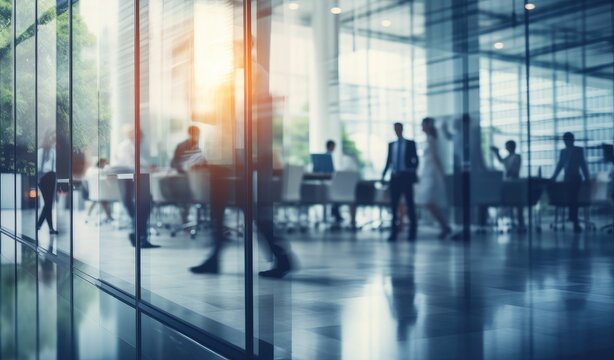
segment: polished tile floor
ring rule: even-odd
[[[384,233],[366,231],[355,234],[322,232],[289,235],[288,239],[299,264],[298,270],[282,280],[254,279],[256,336],[263,340],[259,351],[281,359],[439,359],[452,358],[502,359],[614,358],[614,252],[614,236],[599,232],[577,235],[547,231],[533,236],[493,233],[474,235],[471,242],[436,240],[435,231],[425,227],[417,242],[386,243]],[[5,350],[16,344],[17,349],[37,349],[42,358],[54,358],[51,343],[61,344],[59,334],[31,338],[28,330],[18,323],[20,319],[39,325],[38,334],[49,334],[49,322],[59,321],[71,307],[85,319],[74,324],[77,335],[77,357],[112,358],[119,354],[130,359],[135,341],[134,309],[122,303],[110,306],[115,300],[76,275],[72,280],[76,284],[72,304],[64,298],[70,274],[56,265],[48,265],[48,258],[21,250],[17,261],[2,257],[2,358],[10,359]],[[171,238],[165,231],[151,239],[164,247],[142,251],[142,295],[145,300],[238,346],[244,345],[244,303],[242,242],[236,239],[227,246],[223,255],[222,272],[218,275],[193,275],[186,269],[200,262],[212,245],[204,234],[193,241],[183,234]],[[79,233],[93,235],[76,242],[75,250],[85,273],[99,277],[129,293],[134,293],[134,262],[125,231],[113,226],[90,227],[76,224]],[[266,251],[255,251],[257,270],[268,268]],[[17,291],[14,301],[5,300],[6,293],[12,295]],[[54,306],[46,307],[48,297],[53,298]],[[107,334],[92,340],[88,334]],[[54,267],[53,276],[46,275],[50,266]],[[9,247],[3,237],[3,253]],[[14,312],[16,322],[9,321]]]

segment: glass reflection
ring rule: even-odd
[[[36,241],[36,231],[37,213],[36,208],[38,195],[36,131],[34,131],[36,123],[35,50],[36,33],[35,28],[35,2],[30,0],[16,1],[15,16],[15,54],[16,58],[15,73],[16,80],[15,87],[15,102],[20,105],[16,107],[15,147],[16,185],[16,204],[17,210],[16,217],[17,235],[32,242]]]
[[[73,63],[72,86],[73,93],[72,134],[73,230],[74,256],[80,269],[129,293],[134,293],[135,274],[134,255],[136,212],[134,202],[135,145],[134,110],[134,3],[130,1],[117,1],[81,0],[73,3],[72,19],[73,33]]]
[[[37,73],[38,77],[37,86],[38,101],[37,106],[38,145],[37,156],[37,168],[39,192],[37,225],[39,246],[54,252],[58,250],[68,253],[70,246],[70,204],[69,165],[70,153],[69,106],[68,85],[69,81],[68,66],[69,57],[68,48],[68,3],[62,3],[59,7],[54,0],[38,0],[38,19],[37,48],[38,60]]]
[[[611,357],[613,278],[612,218],[614,145],[611,1],[546,1],[527,6],[521,1],[378,1],[82,0],[0,0],[0,345],[2,358],[135,358],[139,340],[142,358],[211,356],[188,336],[229,349],[243,349],[254,339],[256,356],[264,358],[401,358],[450,357],[450,349],[474,358]],[[243,11],[252,4],[251,39],[245,39]],[[177,320],[197,333],[183,334],[170,327]],[[135,313],[134,304],[143,305],[151,316]],[[72,243],[75,269],[66,265]],[[394,175],[380,179],[385,168]]]
[[[0,234],[0,329],[0,358],[17,358],[16,351],[17,340],[16,333],[16,319],[17,315],[16,294],[15,258],[15,243],[11,238],[4,234]]]
[[[30,358],[35,357],[37,352],[38,336],[38,313],[37,308],[38,304],[37,289],[37,254],[27,246],[22,244],[17,244],[15,259],[16,269],[16,288],[15,286],[17,307],[16,316],[16,324],[15,328],[17,340],[17,358]]]
[[[13,25],[12,11],[5,11],[0,14],[0,65],[0,183],[0,227],[9,233],[15,234],[15,226],[16,194],[22,191],[16,192],[15,173],[15,127],[13,107],[14,92],[13,89],[14,70],[13,61],[13,33],[12,29]]]
[[[79,359],[94,358],[123,359],[136,359],[136,339],[135,310],[119,300],[95,287],[90,283],[78,277],[73,277],[74,301],[72,305],[74,314],[74,356]]]
[[[143,57],[140,80],[140,156],[141,172],[138,185],[142,210],[138,234],[152,234],[146,244],[160,245],[159,250],[147,245],[141,252],[142,297],[146,301],[208,331],[214,332],[215,336],[241,347],[245,345],[245,330],[243,240],[245,186],[243,124],[243,56],[242,5],[237,3],[213,0],[184,1],[170,0],[157,0],[141,3],[140,15],[146,31],[141,32],[140,52]]]

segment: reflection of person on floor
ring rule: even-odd
[[[109,163],[107,159],[101,158],[96,162],[95,166],[90,167],[86,171],[85,178],[88,179],[97,178],[102,174],[103,174]],[[107,201],[101,200],[103,201],[93,202],[91,203],[87,213],[87,217],[89,218],[97,204],[99,204],[106,216],[105,222],[111,222],[114,220],[111,212],[110,203]],[[84,182],[85,187],[86,187],[85,191],[89,194],[89,186],[91,185]]]
[[[135,182],[130,179],[118,179],[118,184],[120,193],[121,201],[132,221],[132,230],[138,226],[137,233],[140,234],[140,248],[155,248],[160,246],[151,244],[148,240],[148,224],[151,208],[151,197],[149,189],[149,176],[141,171],[141,180],[139,183],[139,195],[138,212],[136,211],[135,196]],[[112,166],[109,170],[109,173],[120,174],[135,174],[135,162],[136,132],[133,126],[124,127],[125,139],[118,145],[118,149],[113,154]],[[133,246],[137,246],[136,235],[131,231],[129,238]],[[143,134],[139,130],[139,135],[142,140]],[[138,222],[136,217],[138,213]],[[141,164],[142,169],[144,164]]]
[[[522,160],[521,156],[515,152],[517,145],[515,141],[509,140],[505,143],[505,147],[508,154],[505,158],[500,155],[499,148],[492,146],[491,149],[497,160],[503,165],[505,172],[505,179],[519,179]],[[519,231],[524,232],[526,229],[522,207],[519,207],[515,210],[517,211]]]
[[[437,222],[441,229],[439,236],[440,240],[446,238],[451,232],[451,228],[442,210],[446,203],[445,174],[442,161],[439,155],[438,134],[433,118],[428,117],[423,119],[422,124],[422,130],[426,135],[427,139],[422,162],[423,165],[417,192],[417,202],[424,205],[431,215]]]
[[[172,158],[170,166],[178,172],[180,173],[184,173],[194,165],[201,164],[206,164],[206,159],[202,151],[199,147],[200,129],[196,126],[189,126],[187,131],[188,135],[188,139],[178,144],[175,149],[173,158]],[[187,224],[190,207],[189,205],[181,205],[179,208],[181,220],[183,224]]]
[[[39,178],[38,185],[43,198],[43,207],[37,222],[37,230],[40,230],[42,223],[46,221],[49,229],[49,233],[53,235],[59,233],[53,228],[52,211],[56,186],[56,149],[55,151],[56,135],[54,129],[50,129],[45,132],[42,144],[37,153],[38,174]]]
[[[398,139],[388,144],[388,152],[386,164],[382,176],[382,182],[388,170],[392,170],[390,181],[391,210],[393,217],[391,231],[388,241],[396,241],[398,229],[396,225],[398,220],[397,215],[397,209],[402,195],[404,195],[406,203],[408,215],[410,221],[409,240],[415,240],[417,229],[417,224],[415,211],[414,192],[414,185],[417,181],[416,171],[419,164],[415,142],[404,138],[403,135],[403,125],[400,123],[394,123],[394,130]]]
[[[579,225],[578,212],[578,199],[582,177],[580,171],[584,176],[584,181],[590,181],[589,172],[586,162],[583,147],[574,146],[575,138],[572,132],[566,132],[563,137],[565,148],[560,151],[559,160],[551,180],[555,181],[561,171],[564,170],[564,175],[565,193],[569,200],[569,219],[573,224],[575,233],[581,232],[583,228]]]
[[[391,299],[393,307],[394,315],[397,321],[397,341],[406,341],[408,338],[408,328],[416,323],[418,316],[418,312],[414,302],[415,300],[416,289],[413,271],[410,275],[406,276],[393,275],[391,279],[392,299]]]

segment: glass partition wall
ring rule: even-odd
[[[586,255],[612,237],[599,228],[610,223],[614,129],[614,52],[612,46],[614,7],[609,1],[544,0],[539,2],[491,0],[374,1],[96,0],[0,0],[0,249],[2,358],[44,357],[149,358],[361,358],[428,357],[442,350],[423,339],[453,335],[470,326],[482,358],[500,355],[495,332],[507,326],[523,332],[532,327],[510,322],[523,295],[563,300],[544,285],[561,277],[583,282],[574,265],[561,265],[556,276],[532,274],[504,281],[521,267],[570,252]],[[505,344],[526,358],[532,350],[519,339]],[[503,299],[494,306],[480,306],[485,299]]]

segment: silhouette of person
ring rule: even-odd
[[[423,119],[422,124],[422,130],[427,136],[426,148],[424,149],[423,164],[421,175],[421,179],[418,185],[417,199],[419,203],[423,204],[440,226],[441,230],[439,238],[444,240],[451,232],[451,228],[447,220],[442,211],[442,209],[446,204],[445,174],[442,161],[439,155],[438,134],[433,118],[428,117]]]
[[[136,204],[134,180],[128,179],[118,179],[119,190],[122,204],[131,218],[134,230],[138,226],[137,233],[140,234],[140,248],[156,248],[160,245],[155,245],[149,242],[148,237],[148,223],[151,210],[151,196],[149,188],[149,176],[141,171],[141,174],[136,174],[142,178],[139,184],[139,202]],[[126,126],[124,129],[125,138],[120,143],[117,150],[114,154],[112,164],[113,166],[109,168],[108,174],[134,173],[136,161],[135,156],[136,137],[137,133],[133,126]],[[129,239],[133,247],[137,245],[136,234],[133,232],[129,234]],[[138,133],[142,139],[143,135],[140,130]],[[138,214],[136,209],[138,205]]]
[[[188,133],[188,139],[178,144],[175,149],[174,154],[170,164],[173,169],[180,173],[184,173],[191,165],[197,162],[201,163],[206,161],[201,149],[199,147],[200,129],[196,126],[189,126],[187,131]]]
[[[93,178],[97,178],[104,173],[109,163],[107,159],[102,158],[97,161],[95,165],[90,167],[86,171],[85,179]],[[105,222],[110,222],[114,220],[112,214],[110,205],[111,205],[109,201],[101,200],[103,201],[93,202],[91,203],[87,213],[87,218],[89,218],[97,204],[99,204],[106,216]],[[86,199],[89,199],[89,193],[91,184],[84,180],[83,185],[83,191]]]
[[[274,265],[271,269],[259,272],[260,277],[281,278],[288,274],[293,268],[292,256],[289,245],[286,240],[274,234],[273,213],[273,202],[271,194],[271,182],[275,160],[275,154],[272,147],[272,115],[273,101],[268,88],[268,71],[259,62],[254,62],[252,66],[253,90],[252,94],[253,102],[252,107],[255,117],[255,129],[257,145],[257,160],[253,164],[258,175],[256,184],[257,198],[253,215],[258,233],[264,241],[273,256]],[[220,256],[225,240],[223,226],[223,216],[225,207],[229,200],[226,178],[229,174],[228,169],[211,167],[213,171],[211,175],[211,188],[225,191],[211,191],[211,216],[213,232],[215,243],[213,251],[207,259],[199,265],[190,268],[191,273],[219,273]],[[235,174],[238,182],[235,188],[235,198],[240,199],[247,199],[243,192],[246,188],[246,178],[254,174],[246,174],[240,170]],[[235,43],[237,78],[242,78],[243,68],[243,43]],[[240,204],[241,209],[250,204]],[[238,170],[243,164],[237,164]],[[252,161],[252,159],[245,159],[242,161]]]
[[[496,159],[503,165],[505,172],[505,177],[508,179],[518,179],[520,174],[521,164],[522,160],[520,155],[516,153],[516,149],[517,145],[515,141],[509,139],[505,144],[506,151],[508,152],[508,156],[504,158],[500,155],[498,147],[491,147],[491,150],[494,154]]]
[[[38,150],[37,155],[38,174],[39,178],[38,184],[43,200],[43,207],[37,222],[37,231],[42,227],[43,222],[47,223],[49,229],[49,233],[53,235],[58,234],[58,231],[54,229],[52,215],[52,211],[56,186],[56,152],[55,148],[56,138],[55,130],[49,128],[45,133],[41,146]]]
[[[507,179],[519,179],[522,160],[521,155],[517,154],[516,151],[517,146],[516,142],[512,140],[508,140],[505,144],[505,147],[508,154],[505,158],[500,155],[499,148],[492,146],[491,149],[497,160],[503,165],[505,177]],[[526,228],[524,220],[523,207],[517,207],[516,209],[518,221],[518,231],[525,232]]]
[[[335,222],[335,226],[338,227],[339,225],[343,220],[343,219],[340,213],[339,206],[340,205],[334,204],[331,208],[331,212]],[[336,143],[332,140],[328,140],[326,143],[326,153],[330,155],[334,160],[333,155],[336,147]],[[336,169],[333,161],[333,173]]]
[[[581,171],[584,177],[584,181],[588,181],[590,177],[586,162],[583,147],[574,146],[575,138],[572,132],[566,132],[563,137],[565,148],[560,151],[559,159],[554,173],[551,180],[555,182],[561,170],[564,170],[564,176],[565,192],[568,197],[569,203],[569,220],[573,222],[574,232],[579,233],[583,231],[579,224],[578,213],[578,199],[580,187],[582,180]]]
[[[188,139],[178,144],[175,149],[173,157],[171,160],[170,166],[179,173],[183,174],[192,166],[198,164],[206,164],[206,158],[203,153],[203,151],[199,148],[200,130],[197,126],[189,126],[187,130],[188,135]],[[189,205],[180,205],[179,208],[181,220],[183,224],[187,224],[190,207]]]
[[[404,138],[403,135],[403,125],[400,123],[394,123],[394,130],[397,137],[396,141],[389,143],[386,164],[382,174],[382,182],[384,180],[389,168],[392,172],[390,179],[390,187],[391,209],[393,217],[391,231],[388,241],[396,241],[398,230],[397,225],[397,209],[402,195],[404,195],[406,203],[410,226],[408,238],[410,241],[416,238],[417,227],[414,197],[414,185],[417,181],[416,171],[419,161],[417,154],[415,142]]]

